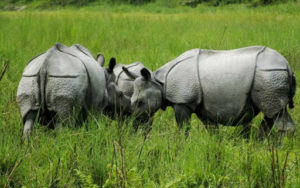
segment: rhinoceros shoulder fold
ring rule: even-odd
[[[200,102],[201,98],[201,87],[199,83],[199,80],[197,66],[198,58],[201,52],[201,49],[192,49],[182,54],[178,57],[163,66],[154,72],[154,77],[156,81],[163,85],[163,94],[165,99],[173,103],[188,104],[192,110],[197,106],[195,104]]]
[[[166,80],[166,78],[168,74],[176,65],[184,60],[191,58],[197,55],[199,55],[200,49],[193,49],[185,52],[176,58],[167,63],[163,66],[157,70],[153,73],[154,75],[155,80],[162,84],[165,84]]]
[[[260,46],[252,46],[249,47],[231,50],[213,50],[197,49],[189,50],[157,70],[154,74],[156,80],[164,86],[164,95],[167,100],[173,103],[187,104],[193,109],[202,102],[206,105],[207,111],[216,112],[216,114],[221,114],[227,111],[233,112],[233,114],[240,114],[246,102],[247,95],[252,85],[258,55],[264,51],[266,47]],[[226,109],[226,104],[230,108],[234,105],[233,110]],[[235,101],[229,103],[227,101]],[[223,109],[220,113],[219,111]]]

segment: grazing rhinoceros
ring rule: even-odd
[[[131,111],[131,107],[130,98],[131,96],[126,95],[122,89],[124,88],[119,88],[119,84],[118,86],[116,77],[120,78],[118,77],[120,76],[115,74],[115,70],[119,70],[120,64],[116,64],[116,62],[115,58],[111,58],[108,68],[105,68],[107,75],[108,84],[107,89],[109,94],[108,97],[109,105],[105,108],[104,113],[104,114],[114,118],[116,115],[122,118],[124,114],[125,115],[129,115]],[[99,59],[98,56],[97,59]],[[133,79],[132,82],[134,81]]]
[[[145,68],[149,71],[141,62],[136,62],[128,65],[121,64],[117,64],[113,69],[111,68],[108,69],[113,70],[113,74],[112,75],[111,73],[109,78],[110,82],[113,82],[117,85],[114,85],[116,92],[117,90],[120,94],[124,94],[123,98],[125,98],[122,103],[121,101],[122,107],[121,109],[118,105],[118,107],[114,108],[115,112],[114,115],[117,114],[121,117],[131,115],[131,108],[130,99],[133,93],[134,87],[133,88],[134,81],[136,76],[141,76],[140,71]],[[126,67],[127,69],[125,70],[130,70],[130,73],[125,74],[122,68],[122,67]],[[113,109],[108,109],[109,112],[112,113]],[[141,121],[137,121],[139,122],[134,122],[137,123],[141,123]],[[105,114],[109,115],[111,114],[107,113]],[[111,65],[107,66],[110,67]],[[119,104],[121,103],[116,103]]]
[[[31,133],[36,116],[39,114],[39,119],[42,124],[52,123],[55,116],[64,121],[68,119],[73,114],[74,107],[79,107],[75,109],[84,117],[87,110],[93,109],[98,110],[102,110],[110,106],[114,106],[116,101],[109,100],[109,96],[121,96],[115,89],[114,84],[107,81],[109,76],[112,72],[115,64],[115,59],[111,59],[110,65],[107,70],[102,67],[104,63],[104,57],[99,54],[97,58],[99,62],[96,61],[91,54],[85,47],[78,45],[74,45],[71,47],[67,47],[62,44],[56,44],[53,48],[31,60],[26,67],[19,85],[17,95],[17,99],[21,112],[24,125],[23,135],[26,136]]]
[[[128,65],[120,64],[118,64],[116,65],[113,70],[115,77],[115,82],[120,90],[124,93],[124,95],[131,97],[133,93],[134,88],[133,86],[135,78],[135,77],[140,76],[142,76],[140,72],[141,72],[141,70],[145,68],[149,71],[151,71],[145,67],[141,62],[136,62]],[[122,67],[124,67],[128,70],[129,70],[131,74],[127,74],[123,71]]]
[[[134,81],[136,77],[141,76],[142,76],[140,72],[141,72],[142,69],[147,69],[149,72],[150,70],[145,67],[141,62],[136,62],[128,65],[118,64],[117,64],[113,70],[114,76],[114,81],[117,86],[122,93],[130,99],[132,97],[134,89]],[[131,109],[124,112],[122,113],[125,115],[131,115]],[[127,72],[127,73],[124,72],[122,67],[126,67],[127,68],[125,69],[130,71],[130,73]],[[129,107],[130,109],[130,105],[129,103]]]
[[[274,123],[279,131],[295,132],[295,124],[286,110],[286,106],[288,102],[291,109],[293,106],[293,97],[295,93],[296,82],[295,77],[286,59],[276,51],[266,47],[256,46],[243,48],[225,51],[206,50],[198,49],[189,50],[160,68],[152,74],[146,69],[141,70],[142,76],[135,79],[134,86],[134,93],[131,99],[131,104],[137,115],[143,116],[148,115],[152,116],[159,108],[165,109],[167,105],[174,108],[176,120],[180,127],[190,119],[192,113],[195,113],[202,120],[212,123],[220,123],[226,125],[235,125],[244,124],[246,134],[249,129],[248,123],[261,111],[264,115],[264,119],[262,123],[262,128],[266,131],[270,130]],[[126,68],[123,71],[129,72]]]

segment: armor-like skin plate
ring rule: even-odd
[[[25,69],[17,91],[17,100],[20,107],[21,113],[24,121],[28,112],[31,110],[43,110],[54,111],[63,118],[64,118],[72,112],[72,109],[75,104],[88,109],[94,108],[97,109],[103,109],[107,104],[107,95],[105,75],[104,70],[99,63],[94,60],[90,52],[82,46],[78,45],[74,45],[70,48],[60,44],[56,44],[53,48],[33,59],[29,62]]]
[[[189,107],[191,111],[197,113],[199,117],[204,117],[218,123],[226,124],[239,120],[245,113],[252,113],[252,117],[256,115],[254,108],[263,112],[268,118],[272,118],[282,110],[283,110],[290,100],[289,93],[291,89],[290,80],[292,73],[287,61],[277,51],[261,46],[254,46],[232,50],[222,51],[195,49],[187,51],[154,72],[155,78],[163,87],[163,95],[165,100],[171,104],[183,104]]]

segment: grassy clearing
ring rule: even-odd
[[[105,11],[91,11],[92,7],[81,10],[6,12],[0,12],[0,73],[4,60],[10,59],[9,68],[0,83],[0,187],[116,187],[124,186],[129,187],[256,187],[300,187],[300,175],[299,156],[300,152],[299,111],[300,95],[298,91],[295,100],[295,108],[291,114],[298,127],[295,137],[284,141],[281,147],[271,140],[259,142],[251,138],[248,142],[238,137],[239,128],[221,127],[220,134],[209,135],[204,129],[203,124],[193,116],[190,138],[185,139],[183,132],[177,129],[172,109],[158,112],[148,138],[144,143],[141,131],[135,134],[131,133],[130,128],[116,121],[112,121],[104,116],[91,113],[88,122],[80,128],[66,127],[60,131],[52,130],[40,126],[36,127],[31,142],[23,145],[20,139],[22,130],[20,113],[15,100],[17,86],[24,68],[29,59],[51,47],[55,43],[59,41],[68,45],[79,43],[87,47],[95,54],[101,51],[107,59],[112,56],[116,56],[118,62],[129,63],[141,60],[145,65],[154,70],[186,50],[194,48],[221,49],[229,49],[252,45],[265,45],[277,50],[286,57],[294,69],[299,80],[300,63],[300,14],[296,11],[299,4],[295,7],[284,6],[249,9],[243,6],[235,6],[216,8],[188,9],[188,11],[174,10],[171,14],[163,13],[150,13],[146,11],[126,11],[118,10],[113,12]],[[262,116],[253,119],[253,135],[259,124]]]

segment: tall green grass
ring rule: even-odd
[[[181,12],[168,14],[129,11],[128,13],[103,11],[75,10],[64,11],[0,12],[0,73],[4,60],[10,61],[8,70],[0,82],[0,187],[143,187],[300,187],[300,179],[299,156],[300,152],[299,111],[300,96],[298,91],[295,98],[295,109],[291,111],[291,115],[297,125],[297,130],[294,138],[286,138],[280,146],[276,140],[255,141],[255,135],[261,120],[261,114],[252,121],[252,137],[248,141],[239,137],[240,128],[230,127],[220,127],[220,134],[208,134],[200,120],[193,116],[191,123],[192,127],[190,135],[186,140],[183,131],[177,129],[172,108],[168,108],[166,112],[160,111],[156,114],[152,130],[145,141],[142,130],[132,134],[130,126],[115,120],[111,120],[101,114],[91,113],[86,123],[81,127],[74,128],[70,125],[60,130],[50,130],[46,127],[36,126],[31,140],[27,144],[21,141],[22,127],[20,113],[15,99],[17,87],[24,67],[31,58],[45,51],[58,41],[68,45],[79,43],[87,47],[95,54],[100,51],[108,59],[114,55],[119,63],[130,63],[139,60],[152,70],[156,69],[188,49],[196,48],[217,49],[230,49],[253,45],[264,45],[276,49],[288,59],[299,81],[300,64],[300,14],[294,8],[283,5],[277,9],[270,7],[255,9],[247,9],[241,6],[189,10],[185,13]]]

